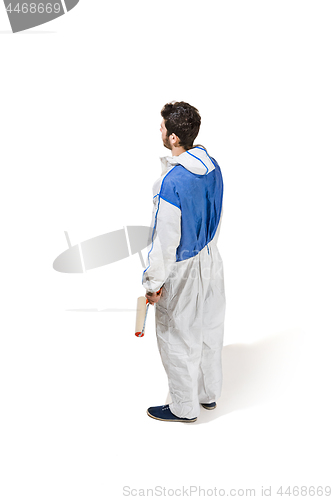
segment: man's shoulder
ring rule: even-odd
[[[158,190],[171,185],[186,173],[186,170],[182,165],[178,164],[171,168],[165,173],[155,181],[154,186],[155,190],[159,189]]]
[[[154,197],[160,194],[162,190],[165,191],[166,189],[170,189],[174,184],[177,177],[177,171],[175,171],[176,167],[180,166],[181,168],[181,165],[175,165],[169,170],[158,178],[154,183],[153,188],[153,193]]]

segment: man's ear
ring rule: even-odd
[[[172,145],[177,147],[179,144],[179,137],[174,134],[173,132],[169,137],[169,140]]]

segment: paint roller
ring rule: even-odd
[[[149,304],[147,299],[142,296],[137,299],[137,311],[136,318],[135,335],[138,337],[143,337],[144,333]]]
[[[136,318],[135,335],[138,337],[143,337],[144,335],[145,328],[148,310],[149,304],[148,299],[142,296],[137,299],[137,311]],[[161,288],[157,293],[159,294],[161,292]]]

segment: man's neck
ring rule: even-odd
[[[172,156],[178,156],[186,151],[183,147],[177,146],[175,148],[173,145],[171,150]]]

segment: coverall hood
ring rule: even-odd
[[[178,164],[182,165],[185,168],[189,171],[195,174],[201,175],[205,175],[214,169],[214,165],[211,160],[205,149],[201,146],[197,146],[185,152],[178,156],[168,156],[160,158],[162,165],[162,175],[166,174],[169,169]]]

